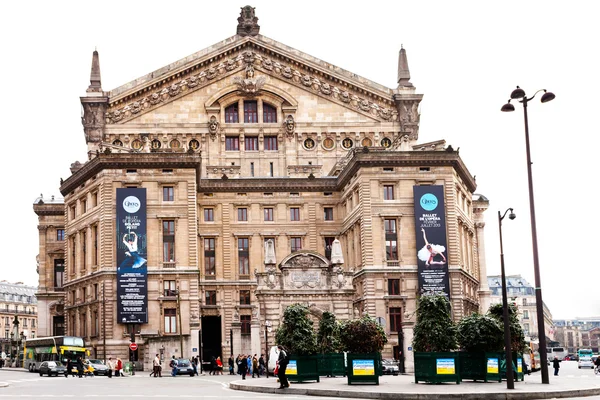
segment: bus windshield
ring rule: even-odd
[[[578,351],[578,355],[579,359],[586,358],[591,358],[593,355],[593,353],[591,349],[579,349]]]

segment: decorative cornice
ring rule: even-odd
[[[232,50],[226,50],[218,56],[210,56],[209,63],[205,60],[173,75],[164,77],[160,82],[150,83],[145,87],[141,87],[125,97],[111,101],[106,116],[106,124],[112,124],[125,122],[203,87],[218,79],[243,71],[250,65],[266,74],[284,78],[298,86],[360,112],[382,121],[397,122],[399,119],[392,95],[388,97],[353,84],[330,74],[325,70],[320,70],[307,66],[300,60],[294,60],[268,49],[252,39],[247,40]],[[236,55],[225,60],[221,59],[232,53]],[[235,90],[234,84],[231,90]]]
[[[161,152],[159,153],[128,153],[108,154],[100,153],[94,158],[86,163],[76,172],[63,182],[60,188],[61,193],[65,196],[75,189],[83,182],[89,179],[104,169],[131,169],[135,168],[146,169],[157,168],[155,169],[174,168],[191,168],[196,170],[196,178],[198,182],[200,174],[201,158],[200,153],[171,153]]]

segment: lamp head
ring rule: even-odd
[[[552,92],[548,92],[545,90],[544,89],[544,93],[541,98],[541,102],[544,103],[551,101],[555,98],[555,96]]]
[[[524,97],[525,97],[525,91],[518,86],[517,87],[511,94],[511,99],[520,99]]]
[[[509,102],[502,106],[501,111],[504,112],[511,112],[515,110],[514,105],[513,106],[510,102],[510,100],[507,101]]]
[[[509,218],[510,220],[514,220],[516,218],[516,214],[514,213],[512,208],[510,208]]]

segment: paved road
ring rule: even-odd
[[[283,397],[287,399],[331,400],[332,398],[287,394],[283,393],[276,395],[263,393],[245,392],[230,390],[228,386],[229,382],[239,381],[239,376],[214,376],[206,375],[198,377],[179,376],[175,378],[166,376],[162,378],[150,378],[147,373],[139,373],[135,377],[113,378],[100,377],[88,378],[41,377],[37,374],[17,371],[8,371],[0,369],[0,382],[7,382],[9,386],[0,389],[0,400],[11,399],[78,398],[116,399],[125,398],[173,399],[196,398],[211,399],[215,398],[232,399],[264,399],[269,400]],[[563,362],[559,377],[550,376],[552,387],[554,382],[560,387],[560,381],[576,387],[589,387],[591,383],[600,383],[600,376],[595,376],[592,370],[577,370],[577,362]],[[431,385],[408,383],[398,385],[435,392],[439,385]],[[529,382],[540,382],[539,371],[525,378]],[[275,388],[278,384],[274,378],[257,378]],[[582,400],[600,400],[600,396],[576,398]],[[496,387],[497,384],[481,384],[481,389]],[[391,385],[397,379],[402,377],[387,377]],[[466,385],[456,385],[456,390],[462,387]],[[377,387],[372,387],[373,391],[377,391]],[[250,382],[255,380],[247,378]]]
[[[273,400],[282,398],[291,399],[306,398],[302,396],[292,395],[279,396],[270,394],[244,392],[229,390],[228,385],[230,381],[237,380],[240,376],[212,376],[208,375],[196,377],[180,376],[174,378],[166,376],[162,378],[150,378],[147,373],[139,373],[134,377],[115,378],[99,377],[87,378],[41,377],[37,374],[25,372],[7,371],[0,370],[0,382],[7,382],[9,386],[0,389],[0,400],[7,399],[83,398],[88,399],[120,399],[124,398],[173,399],[197,398],[204,399],[262,399]],[[278,385],[273,377],[268,379],[274,386]],[[326,398],[310,397],[316,400]]]

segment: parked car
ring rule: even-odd
[[[181,358],[177,359],[177,375],[188,375],[192,377],[194,376],[194,372],[193,367],[189,359],[186,359]]]
[[[60,374],[64,374],[66,369],[62,363],[58,361],[44,361],[38,369],[40,377],[46,374],[51,377],[52,375],[57,376]]]
[[[108,368],[101,360],[95,359],[90,359],[85,361],[84,367],[87,368],[88,365],[91,365],[93,369],[93,374],[97,376],[100,375],[104,376],[108,375]]]
[[[397,360],[389,359],[383,359],[382,362],[382,373],[385,374],[397,375],[399,372],[399,363]]]

